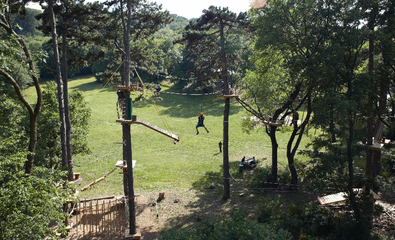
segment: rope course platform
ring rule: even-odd
[[[217,97],[226,99],[230,98],[228,99],[235,99],[239,97],[238,95],[219,95]]]
[[[117,167],[123,169],[127,169],[127,165],[126,161],[120,160],[118,162],[117,160],[115,167]],[[136,160],[132,160],[132,168],[134,168],[136,163]]]
[[[137,81],[136,84],[132,86],[129,87],[125,86],[117,85],[119,86],[113,86],[113,89],[116,89],[126,91],[140,91],[142,90],[141,86],[140,88]]]
[[[322,197],[318,197],[317,199],[320,203],[322,205],[338,204],[343,202],[346,201],[347,192],[341,192],[339,193],[328,195]],[[372,195],[374,200],[379,200],[380,198],[376,193],[371,190],[370,189],[370,194]],[[362,189],[360,188],[355,188],[352,190],[358,194],[360,194],[362,193]]]
[[[381,151],[382,147],[390,143],[390,139],[384,139],[383,136],[382,132],[383,132],[384,125],[382,121],[379,121],[376,126],[376,132],[372,140],[373,144],[369,146],[369,148],[370,150]]]
[[[130,120],[121,119],[117,119],[116,122],[123,124],[139,124],[147,127],[168,137],[172,138],[175,141],[179,142],[179,136],[178,136],[167,131],[163,129],[153,125],[145,121],[140,119]]]
[[[378,151],[382,151],[381,150],[383,146],[388,144],[390,143],[390,139],[385,139],[375,142],[373,142],[373,144],[369,146],[369,149]]]
[[[278,122],[266,121],[262,121],[262,123],[268,125],[277,127],[281,127],[284,123],[282,122]]]

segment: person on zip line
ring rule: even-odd
[[[204,117],[203,112],[200,112],[200,116],[198,118],[198,122],[196,126],[196,131],[197,131],[196,135],[198,135],[199,134],[198,127],[204,127],[208,134],[209,132],[205,126],[204,123]]]

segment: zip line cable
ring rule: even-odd
[[[163,115],[161,114],[157,105],[154,99],[152,97],[151,99],[154,104],[154,106],[159,115],[163,122],[169,132],[171,132],[171,129],[169,125],[166,120],[165,120]],[[138,73],[136,67],[134,67],[134,70],[145,90],[146,89],[147,89],[144,83]]]

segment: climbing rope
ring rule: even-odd
[[[109,79],[105,84],[102,89],[104,89],[108,83],[109,83],[115,74],[117,72],[124,62],[124,60],[113,73]]]

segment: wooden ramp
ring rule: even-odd
[[[129,120],[119,119],[115,121],[118,122],[122,124],[140,124],[145,126],[168,137],[172,138],[175,141],[179,142],[179,136],[178,136],[167,131],[151,124],[143,120],[139,119],[133,120]]]

